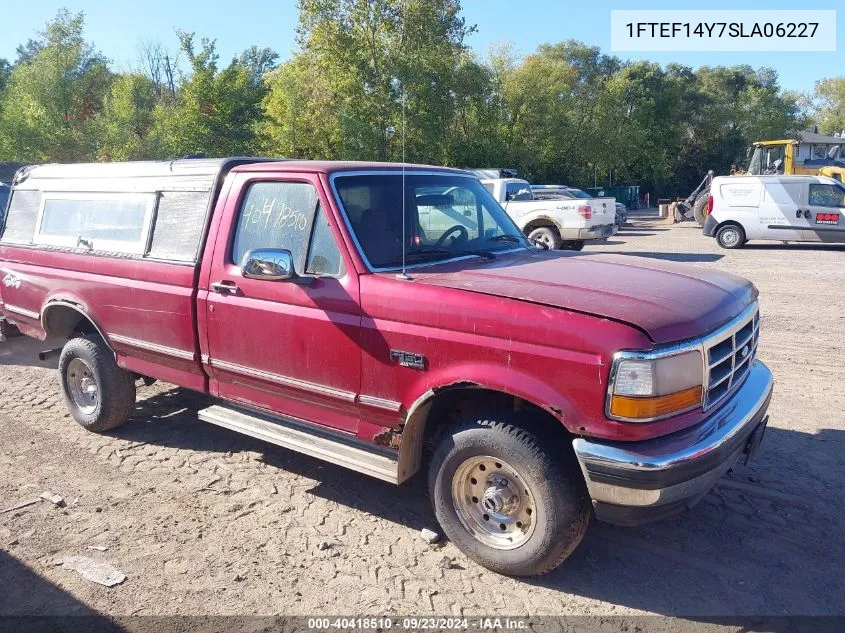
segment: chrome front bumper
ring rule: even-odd
[[[772,392],[773,382],[771,371],[762,363],[755,361],[745,381],[732,397],[698,425],[667,436],[639,442],[608,442],[577,438],[572,442],[599,520],[632,526],[681,512],[695,503],[711,489],[719,478],[733,466],[739,456],[746,451],[752,438],[759,440],[767,420],[766,413]]]

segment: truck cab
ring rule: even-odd
[[[760,320],[756,288],[746,280],[726,273],[654,260],[537,248],[472,173],[431,166],[235,158],[82,165],[41,165],[18,172],[0,237],[0,312],[58,356],[58,383],[72,418],[91,432],[108,432],[132,419],[138,384],[159,380],[210,395],[214,402],[198,413],[201,420],[399,485],[424,469],[435,516],[451,542],[483,566],[510,575],[537,575],[553,570],[577,548],[592,517],[625,526],[662,518],[690,508],[743,455],[753,455],[764,433],[773,385],[771,372],[757,360]]]
[[[750,158],[747,174],[756,176],[767,175],[820,175],[830,177],[842,182],[845,175],[845,143],[840,136],[825,136],[813,133],[805,133],[798,139],[785,139],[756,142],[749,150]]]

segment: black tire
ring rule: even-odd
[[[568,240],[563,242],[562,247],[564,250],[581,251],[584,247],[585,243],[584,240]]]
[[[715,236],[718,244],[723,248],[728,249],[736,249],[742,247],[747,241],[743,228],[735,224],[727,224],[718,229]]]
[[[58,365],[60,384],[68,409],[75,420],[86,429],[93,432],[103,432],[118,427],[127,421],[134,409],[136,394],[134,378],[132,374],[118,367],[112,353],[99,336],[91,335],[69,340],[62,350]],[[78,392],[74,396],[74,385],[85,379],[89,388],[92,384],[97,393],[80,396]],[[89,397],[90,401],[80,404],[80,399]],[[80,367],[85,378],[79,379]]]
[[[530,240],[539,242],[544,244],[551,250],[556,250],[561,248],[561,238],[557,230],[553,227],[545,226],[541,226],[530,231],[528,237]]]
[[[590,502],[582,476],[573,455],[548,452],[542,448],[550,445],[520,422],[511,420],[504,415],[495,415],[466,422],[448,431],[441,440],[431,459],[429,471],[429,490],[436,516],[445,534],[461,551],[484,567],[501,574],[517,576],[540,575],[553,570],[571,554],[580,542],[588,525],[591,509]],[[516,539],[525,538],[524,542],[511,549],[500,549],[483,542],[470,531],[460,517],[452,486],[460,484],[466,463],[490,458],[496,463],[488,469],[491,479],[498,472],[516,471],[517,484],[513,489],[521,494],[515,514],[526,513],[536,522],[530,529],[517,522],[516,526],[530,532],[524,536],[516,532]],[[475,496],[465,498],[462,511],[466,521],[467,512],[486,512],[487,492],[480,500]],[[560,451],[567,451],[567,445],[557,442]],[[490,527],[495,532],[497,524],[494,517]],[[480,483],[482,489],[489,481]]]
[[[699,225],[703,227],[708,214],[707,209],[710,193],[708,189],[699,194],[693,205],[693,212],[694,218]]]
[[[0,342],[1,342],[9,338],[15,337],[21,335],[20,331],[13,325],[7,321],[2,317],[0,317]]]

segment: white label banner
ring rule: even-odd
[[[758,9],[754,10],[611,10],[611,50],[615,52],[634,51],[836,51],[836,10],[773,10]]]

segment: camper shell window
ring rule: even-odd
[[[157,196],[153,194],[87,193],[60,193],[44,192],[34,238],[34,244],[75,248],[83,248],[95,251],[142,255],[146,252]]]

